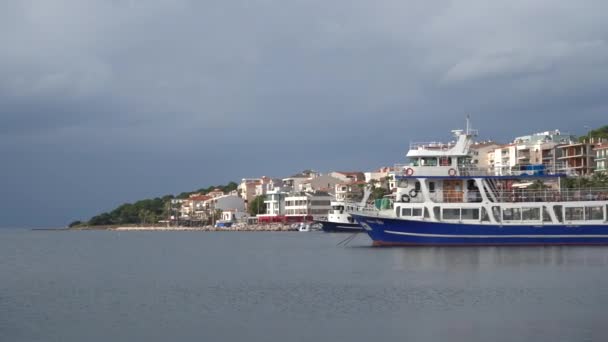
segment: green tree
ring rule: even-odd
[[[528,189],[533,190],[543,190],[549,188],[542,180],[535,180],[528,188]]]
[[[586,135],[579,137],[579,141],[583,141],[584,140],[589,141],[591,137],[592,138],[601,138],[608,139],[608,125],[606,125],[599,128],[589,131]]]
[[[592,187],[597,188],[608,188],[608,174],[607,174],[603,172],[595,172],[591,177],[590,182]]]
[[[590,178],[583,176],[576,176],[578,177],[573,177],[563,178],[561,181],[561,187],[564,188],[569,189],[584,188],[588,188],[592,186],[592,184],[590,180]]]
[[[79,226],[83,224],[81,221],[77,220],[72,222],[71,222],[68,227],[71,228]]]
[[[111,211],[94,216],[87,222],[81,225],[92,225],[90,226],[101,225],[130,224],[155,223],[162,219],[167,218],[179,208],[179,204],[172,207],[171,200],[177,198],[181,199],[186,198],[195,192],[181,192],[178,196],[170,195],[148,199],[141,200],[134,203],[127,203],[123,204]],[[217,188],[225,192],[229,192],[238,188],[238,184],[232,181],[226,185],[211,186],[203,190],[207,192]]]
[[[266,204],[264,203],[265,197],[264,195],[259,195],[261,196],[258,196],[248,204],[248,212],[251,216],[255,216],[258,214],[262,214],[266,212]]]
[[[373,188],[371,193],[370,196],[370,200],[374,200],[383,198],[383,197],[389,193],[389,191],[385,188]]]

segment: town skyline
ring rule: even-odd
[[[282,175],[313,166],[320,170],[363,170],[402,161],[410,141],[444,140],[451,129],[461,128],[469,114],[482,139],[505,141],[515,135],[555,129],[578,136],[604,124],[608,102],[608,28],[603,15],[608,9],[606,1],[553,1],[493,3],[477,0],[460,4],[446,1],[423,2],[382,0],[372,3],[341,0],[296,2],[254,1],[236,2],[89,0],[21,1],[9,0],[0,5],[0,52],[0,153],[1,227],[43,227],[63,225],[75,217],[88,217],[126,202],[259,175]]]

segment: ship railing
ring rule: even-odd
[[[410,145],[410,150],[427,150],[425,149],[434,150],[448,150],[456,145],[454,143],[432,142],[411,142]]]
[[[564,165],[560,164],[522,164],[512,167],[480,167],[471,165],[461,166],[458,167],[458,175],[463,176],[512,176],[516,177],[533,176],[545,176],[567,174],[571,173],[569,169]]]
[[[491,198],[491,202],[502,203],[533,202],[566,202],[589,201],[604,201],[608,202],[608,188],[578,188],[574,189],[524,189],[502,190],[493,191],[495,200]],[[475,203],[482,202],[483,198],[480,190],[436,190],[429,193],[429,200],[436,203]],[[397,199],[401,202],[420,203],[425,201],[420,194],[419,196]]]
[[[460,165],[452,168],[457,171],[456,176],[474,177],[495,176],[509,176],[513,177],[542,176],[569,175],[574,174],[574,171],[561,164],[522,164],[514,167],[481,167],[474,165]],[[407,172],[408,168],[414,167],[418,167],[418,165],[410,164],[394,164],[394,174],[397,176],[408,176]],[[436,165],[429,165],[428,168],[436,167]],[[438,165],[444,167],[450,167],[450,165]],[[422,177],[419,171],[417,176]]]

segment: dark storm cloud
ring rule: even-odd
[[[0,207],[8,208],[3,225],[20,223],[30,225],[63,224],[71,218],[88,216],[124,201],[262,174],[279,176],[309,167],[323,169],[371,168],[400,161],[410,140],[443,138],[448,130],[458,127],[469,113],[484,136],[504,140],[533,131],[558,128],[580,134],[585,128],[604,124],[608,100],[608,27],[604,18],[608,5],[605,1],[396,1],[305,1],[69,0],[11,0],[0,3],[0,154],[10,166],[3,168],[0,185],[9,198]],[[31,193],[46,194],[36,199],[37,215],[23,216]]]

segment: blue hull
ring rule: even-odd
[[[356,232],[363,231],[362,226],[356,223],[342,223],[326,221],[315,221],[315,223],[321,224],[323,231],[328,232],[347,232],[352,233]]]
[[[577,226],[536,226],[530,225],[504,226],[418,221],[384,218],[369,217],[352,214],[356,222],[360,223],[373,241],[375,245],[385,246],[398,245],[417,245],[430,246],[453,245],[608,245],[608,224]]]

